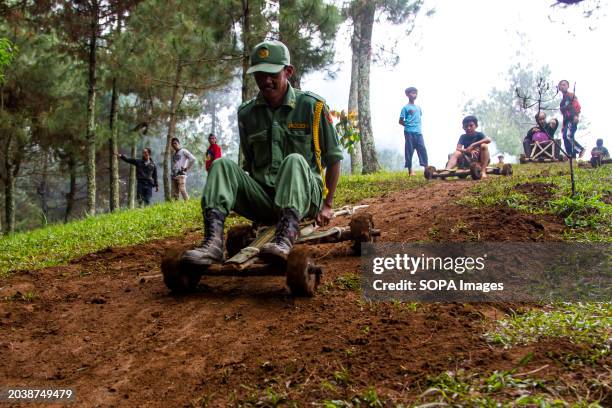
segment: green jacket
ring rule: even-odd
[[[341,147],[327,107],[322,98],[315,94],[294,89],[289,85],[283,105],[275,111],[270,110],[261,94],[240,106],[238,113],[239,130],[241,147],[244,154],[244,169],[256,180],[261,184],[273,188],[277,172],[283,159],[290,154],[295,153],[301,154],[309,164],[314,173],[321,177],[315,154],[313,135],[316,102],[321,102],[323,106],[319,121],[319,144],[321,152],[321,164],[324,168],[342,160],[343,156]]]

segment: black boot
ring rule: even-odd
[[[272,262],[279,261],[286,261],[295,241],[299,235],[299,214],[294,208],[286,208],[281,210],[280,214],[280,218],[277,224],[274,239],[272,242],[266,244],[261,248],[260,255],[264,260]]]
[[[191,264],[202,265],[209,265],[213,263],[223,262],[224,244],[224,235],[223,237],[225,216],[221,211],[214,209],[206,209],[204,215],[205,235],[201,246],[184,252],[181,258],[181,260]]]

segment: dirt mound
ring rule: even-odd
[[[346,399],[369,386],[376,386],[379,394],[401,401],[410,401],[423,391],[428,377],[459,368],[484,372],[512,368],[530,351],[535,355],[527,370],[549,365],[540,375],[557,376],[561,370],[550,353],[575,352],[572,343],[552,342],[508,350],[493,348],[483,340],[484,320],[502,317],[508,306],[484,304],[441,304],[415,305],[363,302],[359,293],[339,284],[338,277],[359,272],[359,259],[351,255],[350,243],[315,246],[316,258],[325,270],[320,291],[313,299],[295,299],[288,294],[282,278],[203,278],[196,294],[180,297],[172,296],[163,285],[159,265],[166,248],[191,246],[201,239],[197,232],[182,238],[168,239],[132,247],[106,249],[64,266],[18,273],[1,283],[5,299],[0,304],[0,376],[3,384],[75,389],[80,406],[189,406],[209,401],[212,407],[261,402],[267,389],[305,406],[312,402],[335,398]],[[558,240],[563,227],[553,219],[522,215],[507,209],[474,210],[451,203],[473,184],[467,181],[432,183],[421,189],[393,193],[384,198],[367,200],[383,241],[450,240]],[[335,224],[346,224],[348,219],[336,219]],[[20,298],[12,293],[31,294]]]
[[[553,196],[556,187],[552,183],[530,182],[518,184],[513,189],[517,191],[526,194],[532,198],[536,199],[540,202],[542,202],[549,198]]]

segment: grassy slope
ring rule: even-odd
[[[577,168],[575,174],[576,195],[572,199],[568,162],[552,164],[534,164],[515,166],[513,177],[497,177],[495,182],[477,184],[473,189],[473,194],[464,198],[461,203],[477,207],[496,206],[505,206],[527,213],[554,214],[562,217],[569,228],[566,233],[566,239],[574,241],[589,242],[612,242],[612,166],[608,165],[597,168]],[[518,191],[513,187],[526,184],[546,184],[551,197],[535,197]]]
[[[82,256],[106,248],[132,245],[166,237],[177,236],[189,231],[203,227],[199,198],[186,203],[182,202],[164,203],[141,209],[119,211],[117,213],[101,215],[65,224],[59,224],[36,230],[16,234],[0,239],[0,278],[8,276],[11,270],[36,269],[65,263]],[[341,178],[335,201],[338,206],[354,203],[365,198],[424,184],[425,180],[421,177],[408,179],[405,173],[381,173],[376,175],[360,176],[345,176]],[[231,217],[227,224],[228,227],[239,221],[240,217]]]

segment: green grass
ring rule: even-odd
[[[69,261],[109,247],[117,247],[133,245],[167,237],[178,236],[188,231],[203,227],[199,199],[193,199],[186,203],[182,201],[158,204],[147,208],[121,211],[115,213],[100,215],[64,224],[51,225],[45,228],[14,234],[0,239],[0,278],[7,277],[11,271],[29,269],[35,269],[64,264]],[[351,204],[368,197],[374,197],[390,192],[422,185],[426,181],[421,177],[408,178],[405,173],[395,173],[383,172],[372,175],[362,176],[341,176],[335,200],[335,206]],[[231,217],[226,224],[228,227],[242,220],[240,217]]]
[[[493,344],[501,345],[507,348],[517,345],[523,345],[543,340],[549,338],[563,338],[578,344],[586,344],[593,348],[592,357],[598,358],[609,354],[612,346],[612,303],[560,303],[547,310],[535,309],[519,314],[515,314],[505,319],[497,321],[494,328],[485,334],[485,338]]]
[[[589,242],[612,242],[612,166],[602,166],[598,168],[575,168],[575,177],[576,195],[571,197],[571,184],[568,163],[555,163],[553,164],[537,164],[515,165],[513,177],[491,177],[489,181],[476,184],[472,189],[472,193],[460,200],[460,203],[474,207],[505,206],[521,212],[535,214],[552,214],[561,217],[568,228],[565,238],[572,241]],[[549,197],[527,194],[516,189],[517,185],[540,183],[549,185],[548,191]]]
[[[495,371],[488,375],[476,373],[467,373],[462,370],[455,372],[446,372],[440,375],[429,379],[429,388],[419,396],[422,403],[414,405],[415,407],[452,406],[457,406],[493,408],[502,407],[581,408],[601,408],[599,401],[590,394],[586,396],[579,396],[575,402],[567,402],[556,393],[560,390],[570,391],[569,386],[562,384],[552,384],[548,381],[523,375],[517,372],[518,367],[509,371]]]
[[[338,191],[336,192],[335,201],[337,205],[353,204],[367,198],[380,196],[395,191],[419,187],[424,185],[428,182],[419,171],[416,176],[408,177],[406,172],[381,172],[376,174],[364,175],[356,175],[342,176],[339,183]]]
[[[112,246],[124,246],[137,244],[169,236],[177,235],[201,226],[202,219],[197,200],[186,202],[175,202],[152,206],[147,208],[121,211],[116,213],[96,216],[65,224],[59,224],[27,232],[19,233],[0,239],[0,277],[7,276],[10,270],[34,269],[57,265],[93,252]]]

